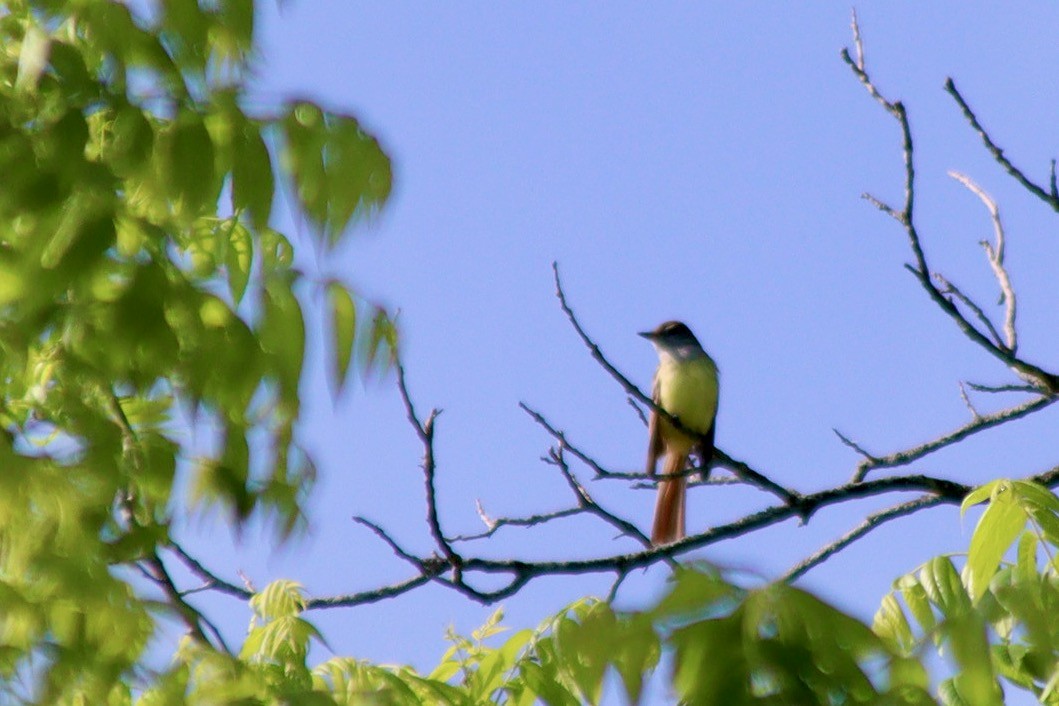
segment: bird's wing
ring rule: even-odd
[[[701,459],[703,480],[708,479],[715,446],[716,416],[709,429],[701,439],[697,446],[697,450]]]
[[[657,463],[659,457],[664,451],[664,443],[662,438],[661,421],[657,412],[652,409],[649,418],[649,436],[646,472],[650,475],[655,475]],[[659,383],[656,377],[652,392],[652,400],[658,403],[660,398]]]

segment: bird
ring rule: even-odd
[[[654,477],[660,456],[665,455],[658,492],[651,536],[652,545],[657,547],[679,541],[687,535],[685,513],[687,478],[683,475],[692,451],[700,457],[706,476],[713,454],[719,396],[719,376],[717,366],[687,325],[679,321],[666,321],[653,330],[637,334],[651,341],[659,356],[659,364],[654,377],[652,397],[654,403],[675,419],[683,431],[655,410],[650,411],[646,473]]]

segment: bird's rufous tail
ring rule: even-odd
[[[685,502],[687,481],[686,476],[671,478],[666,477],[678,474],[684,471],[688,458],[687,454],[668,453],[663,467],[663,477],[658,480],[658,493],[651,538],[652,545],[659,546],[675,542],[685,537]]]

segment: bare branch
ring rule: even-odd
[[[560,444],[557,449],[553,449],[549,456],[551,462],[558,467],[561,473],[578,500],[578,505],[590,513],[599,517],[609,524],[618,529],[621,534],[636,540],[643,546],[650,547],[651,543],[649,538],[645,535],[633,524],[614,515],[598,504],[572,474],[564,456],[564,445]]]
[[[531,418],[577,458],[590,468],[600,478],[623,476],[627,475],[613,472],[604,468],[590,456],[569,442],[564,433],[556,428],[539,412],[530,407],[524,402],[520,402],[519,407],[525,411]]]
[[[831,429],[844,445],[852,449],[865,458],[867,462],[875,463],[879,462],[879,458],[873,455],[856,442],[851,439],[835,428]]]
[[[944,86],[945,90],[952,96],[959,106],[964,116],[981,139],[994,160],[1023,186],[1027,190],[1049,205],[1054,210],[1059,211],[1059,196],[1055,187],[1054,166],[1053,160],[1050,182],[1050,194],[1033,182],[1004,155],[1003,151],[994,141],[978,119],[956,87],[951,77],[946,79]]]
[[[1005,233],[997,205],[994,199],[969,177],[956,171],[949,171],[948,174],[962,184],[980,199],[989,211],[995,234],[995,246],[985,241],[981,241],[1001,292],[1001,302],[1005,304],[1005,321],[1004,328],[1006,349],[1012,353],[1017,351],[1016,311],[1016,299],[1009,275],[1004,265],[1005,243]]]
[[[252,597],[254,592],[222,579],[189,554],[177,543],[171,540],[166,548],[175,554],[180,561],[194,574],[204,581],[204,587],[213,590],[244,600],[248,600]]]
[[[855,7],[851,12],[851,29],[853,36],[856,54],[856,61],[855,66],[863,72],[865,67],[863,46],[859,26],[858,20]]]
[[[903,217],[901,213],[897,212],[894,208],[878,199],[870,193],[864,192],[860,197],[865,200],[882,212],[903,224]]]
[[[631,397],[627,397],[627,402],[629,405],[635,412],[637,416],[645,427],[649,424],[648,419],[642,407],[636,403],[636,401]]]
[[[407,386],[403,364],[398,359],[396,366],[399,392],[406,410],[408,419],[415,429],[424,449],[422,467],[424,478],[427,509],[427,519],[431,534],[436,544],[453,569],[454,581],[459,582],[461,558],[447,541],[441,527],[438,514],[435,482],[436,472],[436,464],[433,447],[434,425],[441,410],[432,409],[425,422],[421,422],[416,414]]]
[[[853,477],[854,482],[863,480],[869,471],[880,469],[898,467],[911,463],[984,430],[1024,417],[1047,407],[1059,400],[1059,397],[1039,396],[1017,406],[989,414],[979,416],[968,423],[938,438],[908,449],[887,455],[864,460],[858,466]]]
[[[981,392],[994,393],[1017,392],[1038,394],[1039,390],[1034,386],[1025,384],[1019,385],[1015,384],[1003,385],[987,385],[970,382],[967,382],[967,386],[973,390]]]
[[[810,570],[873,530],[891,520],[908,515],[923,509],[946,503],[944,497],[927,495],[870,515],[861,523],[838,539],[822,548],[790,569],[780,580],[791,584]]]
[[[191,635],[204,645],[216,645],[231,655],[231,651],[220,632],[208,619],[186,601],[184,596],[176,586],[166,567],[157,553],[153,552],[143,560],[149,570],[148,575],[151,580],[159,586],[165,595],[169,605],[180,617]],[[208,638],[203,627],[205,625],[215,637],[213,642]]]
[[[490,537],[506,526],[517,527],[532,527],[547,523],[551,521],[586,513],[585,509],[580,507],[574,507],[548,513],[544,513],[517,518],[510,518],[502,517],[492,521],[488,526],[487,530],[476,534],[458,535],[449,538],[449,542],[465,542],[483,539]]]
[[[964,383],[960,381],[959,385],[960,395],[966,406],[975,420],[979,419],[981,416],[980,414],[970,399]]]
[[[907,113],[901,101],[891,101],[882,96],[867,72],[862,54],[855,60],[851,57],[848,49],[842,49],[841,56],[870,94],[899,124],[902,140],[902,152],[905,171],[905,196],[903,208],[899,211],[872,197],[868,197],[872,203],[903,225],[916,264],[908,267],[937,306],[951,318],[965,335],[1029,382],[1036,383],[1040,390],[1048,394],[1059,392],[1059,377],[1019,358],[1004,345],[999,345],[978,329],[961,313],[957,307],[932,281],[933,274],[928,265],[914,218],[915,188],[914,147]],[[966,106],[950,79],[945,86],[962,105]],[[969,109],[965,107],[965,113],[976,127],[977,121]],[[854,39],[860,38],[859,28],[855,28]],[[1003,157],[998,149],[993,156]],[[979,131],[986,139],[984,129]]]
[[[982,324],[995,344],[1006,348],[1006,345],[991,320],[985,313],[980,306],[944,276],[936,272],[932,275],[939,285],[941,293],[947,296],[953,296],[969,309]]]

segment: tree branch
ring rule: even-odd
[[[1059,398],[1046,396],[1039,396],[1016,406],[991,414],[981,415],[964,425],[938,438],[908,449],[883,456],[868,456],[858,464],[853,477],[854,483],[863,480],[870,471],[887,468],[893,468],[909,464],[977,433],[1026,416],[1043,409],[1055,403]]]
[[[966,336],[1026,380],[1036,384],[1043,393],[1053,395],[1059,392],[1059,377],[1021,359],[1002,345],[998,345],[974,326],[932,281],[932,272],[928,265],[914,218],[915,187],[914,148],[907,113],[901,101],[890,101],[881,95],[864,67],[863,53],[855,60],[851,57],[848,49],[843,49],[840,54],[858,79],[875,99],[898,121],[902,137],[902,152],[905,171],[905,199],[903,208],[899,211],[873,198],[869,200],[903,224],[916,264],[907,266],[936,305],[951,318]],[[859,29],[855,29],[855,39],[859,37]],[[949,92],[959,96],[954,87]],[[946,85],[947,90],[951,84],[951,79]],[[852,21],[856,25],[856,15]]]
[[[944,88],[953,98],[960,108],[965,118],[982,140],[984,145],[995,161],[1027,190],[1047,204],[1055,211],[1059,212],[1059,196],[1055,184],[1055,163],[1053,159],[1050,183],[1050,194],[1031,180],[1004,155],[1003,151],[995,142],[980,122],[955,85],[953,79],[950,77],[945,80]]]
[[[838,539],[822,548],[793,567],[779,580],[792,583],[810,570],[873,530],[885,523],[930,507],[934,507],[947,502],[943,496],[935,495],[927,495],[870,515],[861,523]]]
[[[1016,308],[1016,296],[1004,263],[1005,243],[1005,233],[999,212],[999,208],[994,199],[969,177],[961,173],[951,170],[947,173],[958,181],[979,198],[989,211],[995,234],[995,245],[991,245],[988,241],[979,241],[987,253],[987,259],[993,271],[1001,292],[1000,301],[1005,304],[1004,342],[1007,350],[1013,354],[1017,351]]]

